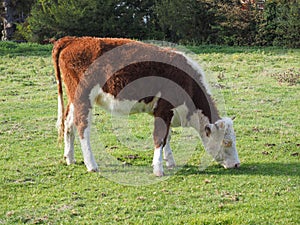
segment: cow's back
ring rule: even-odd
[[[106,52],[110,51],[114,48],[134,41],[129,39],[105,38],[82,37],[80,38],[67,36],[58,40],[55,44],[53,50],[53,60],[57,62],[62,78],[66,87],[67,95],[72,102],[75,95],[75,92],[79,83],[83,77],[86,71],[89,67],[95,60]]]

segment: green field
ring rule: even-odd
[[[148,178],[154,180],[152,184],[146,185],[142,181],[133,185],[124,184],[106,176],[107,172],[87,173],[84,165],[78,141],[76,143],[76,165],[66,166],[63,157],[63,147],[57,144],[57,132],[55,127],[57,111],[57,93],[51,57],[51,46],[43,46],[32,44],[17,44],[0,41],[0,224],[285,224],[300,224],[300,54],[300,50],[272,48],[256,48],[208,46],[189,47],[203,64],[208,76],[215,76],[218,80],[217,90],[224,96],[226,113],[230,116],[236,116],[235,125],[241,168],[236,170],[225,170],[214,162],[203,171],[198,168],[204,151],[200,141],[196,143],[186,162],[182,160],[180,169],[161,180],[152,177],[151,170],[152,151],[151,128],[151,117],[144,115],[129,117],[132,132],[128,136],[139,139],[138,143],[148,143],[142,151],[131,150],[128,146],[123,147],[119,140],[124,138],[124,132],[113,133],[116,124],[122,127],[122,122],[112,122],[110,115],[95,109],[97,134],[105,152],[116,158],[125,165],[137,168],[141,167],[150,168]],[[179,161],[186,147],[184,141],[184,130],[174,130],[174,136],[171,143]]]

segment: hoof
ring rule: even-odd
[[[153,172],[156,177],[163,177],[164,176],[164,172],[162,171],[157,171],[155,172],[156,171]]]
[[[88,169],[87,171],[92,173],[95,172],[99,172],[99,169],[97,168],[93,168],[95,169]]]
[[[73,157],[73,160],[71,157],[71,159],[65,156],[64,155],[65,162],[66,160],[67,165],[75,164],[76,162],[76,161]]]
[[[151,165],[153,166],[153,174],[158,177],[160,177],[164,176],[163,166],[162,163],[159,163]]]
[[[154,166],[153,173],[156,177],[160,177],[164,176],[164,173],[163,168],[161,165],[159,168],[155,168]]]
[[[99,169],[97,163],[93,163],[89,164],[85,164],[88,172],[99,172]]]
[[[173,165],[169,166],[167,164],[167,169],[170,170],[176,169],[174,168],[177,166]]]
[[[168,162],[167,160],[166,165],[167,169],[171,170],[175,168],[176,166],[176,165],[174,161],[172,162]]]

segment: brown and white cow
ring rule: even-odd
[[[75,127],[78,132],[85,163],[88,171],[97,171],[98,167],[91,149],[90,136],[92,108],[95,103],[112,113],[123,114],[145,112],[154,115],[154,128],[153,137],[155,147],[153,161],[153,171],[156,176],[163,176],[163,158],[168,168],[174,167],[175,163],[170,146],[170,126],[182,126],[195,128],[199,134],[206,150],[218,162],[226,168],[239,167],[240,163],[235,144],[235,134],[233,128],[233,121],[229,118],[221,118],[206,85],[203,73],[196,63],[181,53],[151,45],[127,39],[101,38],[84,37],[80,38],[72,37],[65,37],[55,42],[52,54],[55,70],[58,89],[58,127],[60,137],[64,136],[64,154],[67,164],[75,163],[74,154],[74,137]],[[68,102],[66,110],[64,110],[62,80],[65,85]]]

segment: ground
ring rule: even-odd
[[[253,48],[206,46],[190,47],[209,76],[216,76],[218,91],[224,99],[224,110],[230,116],[236,116],[235,127],[237,138],[237,146],[241,162],[241,168],[237,170],[226,170],[213,162],[203,171],[199,169],[204,152],[200,142],[192,142],[192,147],[182,144],[185,132],[174,129],[172,141],[175,156],[181,165],[181,169],[149,185],[135,181],[135,185],[128,185],[109,178],[106,170],[99,173],[87,173],[77,140],[76,147],[77,165],[66,166],[63,157],[63,148],[57,144],[57,133],[55,128],[57,105],[57,93],[51,57],[51,46],[42,46],[31,44],[18,44],[9,43],[0,43],[0,169],[0,192],[0,224],[71,224],[263,224],[300,224],[300,194],[300,152],[299,121],[300,89],[299,72],[300,50],[272,48]],[[120,145],[124,132],[111,132],[117,129],[113,117],[96,108],[95,113],[95,127],[104,150],[126,166],[131,167],[143,166],[151,169],[152,151],[150,119],[145,115],[129,118],[131,128],[130,137],[141,142],[128,140],[129,146]],[[183,149],[194,147],[186,162],[180,160],[185,155]],[[131,143],[150,143],[141,150],[131,150],[142,146],[131,147]]]

